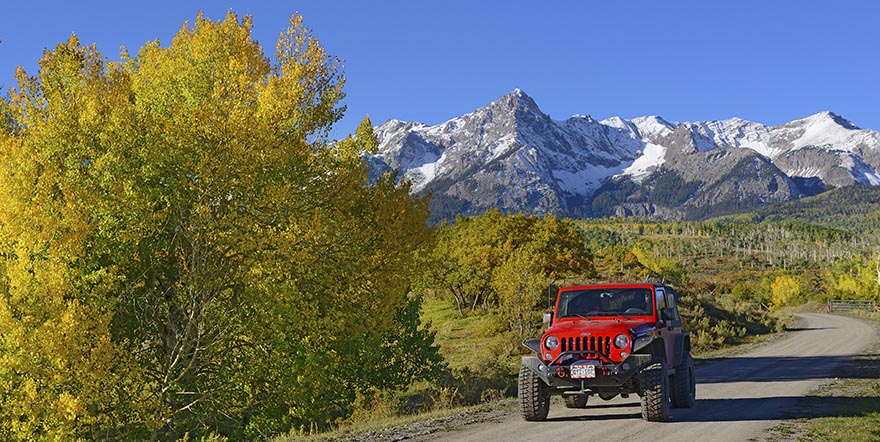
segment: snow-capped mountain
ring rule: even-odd
[[[619,215],[634,215],[680,218],[699,218],[749,209],[769,203],[794,199],[832,187],[880,184],[880,132],[861,129],[834,113],[824,112],[775,127],[734,118],[720,121],[671,123],[656,115],[627,120],[617,117],[599,121],[581,114],[559,122],[545,115],[530,97],[518,89],[483,108],[435,126],[392,120],[374,129],[380,141],[379,151],[369,159],[372,176],[391,171],[412,182],[412,192],[433,194],[431,207],[434,220],[479,213],[494,207],[506,212],[549,213],[573,217]]]

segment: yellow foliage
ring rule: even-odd
[[[860,289],[859,282],[855,279],[845,274],[839,276],[837,283],[834,288],[836,290],[839,292],[846,293],[849,297],[858,296]]]
[[[772,294],[771,303],[771,309],[775,310],[787,304],[798,296],[800,295],[800,286],[796,278],[788,276],[778,276],[771,284],[771,290]]]
[[[252,19],[231,14],[215,22],[200,14],[192,25],[185,22],[169,46],[150,41],[131,58],[125,51],[119,64],[106,61],[94,47],[85,47],[73,36],[44,55],[36,78],[18,70],[17,87],[0,104],[0,313],[0,391],[9,392],[0,397],[0,439],[73,439],[85,437],[174,438],[216,427],[236,438],[262,437],[301,424],[323,424],[346,413],[356,391],[374,386],[400,387],[401,377],[389,382],[378,361],[364,361],[403,330],[395,315],[408,305],[405,296],[417,265],[412,253],[428,242],[427,204],[386,176],[370,184],[361,155],[379,146],[367,118],[353,136],[334,144],[326,143],[331,125],[341,117],[344,79],[337,60],[329,56],[295,14],[279,38],[273,62],[251,36]]]

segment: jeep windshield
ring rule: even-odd
[[[585,318],[599,316],[624,316],[622,317],[653,315],[652,298],[652,292],[650,288],[599,288],[595,289],[573,290],[561,292],[558,304],[557,317],[581,317]]]

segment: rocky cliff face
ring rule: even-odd
[[[755,208],[769,203],[795,199],[833,187],[880,184],[880,133],[860,129],[834,113],[826,112],[778,126],[771,127],[739,119],[675,124],[654,116],[625,120],[617,117],[597,122],[589,116],[575,116],[563,121],[552,120],[522,91],[516,90],[485,107],[435,126],[391,120],[375,129],[381,143],[378,153],[368,159],[372,176],[391,171],[410,181],[414,192],[432,194],[431,211],[435,220],[482,213],[489,209],[577,217],[627,215],[685,219],[697,219]]]

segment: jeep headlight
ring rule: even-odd
[[[627,335],[623,334],[618,334],[614,339],[614,346],[620,349],[623,349],[627,347],[629,343],[629,338]]]
[[[551,335],[551,336],[546,337],[544,343],[545,348],[549,349],[550,350],[555,350],[559,345],[559,341],[556,337]]]

